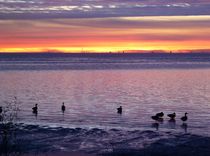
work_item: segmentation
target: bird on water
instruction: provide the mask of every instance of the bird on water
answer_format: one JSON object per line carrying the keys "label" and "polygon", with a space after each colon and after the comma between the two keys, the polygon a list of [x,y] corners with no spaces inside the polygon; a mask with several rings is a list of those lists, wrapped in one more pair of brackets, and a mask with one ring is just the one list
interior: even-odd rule
{"label": "bird on water", "polygon": [[156,113],[156,115],[150,117],[153,119],[153,120],[161,122],[163,121],[163,118],[162,118],[164,115],[164,113],[162,112],[158,113]]}
{"label": "bird on water", "polygon": [[152,119],[156,121],[163,122],[163,118],[160,117],[156,115],[155,116],[151,116]]}
{"label": "bird on water", "polygon": [[152,116],[150,117],[154,120],[158,120],[159,118],[159,117],[155,115],[156,116]]}
{"label": "bird on water", "polygon": [[122,114],[122,107],[121,105],[118,109],[117,107],[117,113]]}
{"label": "bird on water", "polygon": [[1,115],[3,111],[2,107],[0,107],[0,121],[3,121],[3,116]]}
{"label": "bird on water", "polygon": [[64,113],[66,109],[65,104],[64,106],[64,102],[63,101],[61,108],[62,112]]}
{"label": "bird on water", "polygon": [[156,114],[157,117],[162,118],[164,115],[164,113],[162,112]]}
{"label": "bird on water", "polygon": [[169,119],[175,119],[176,115],[175,111],[174,113],[166,115],[169,117],[171,118]]}
{"label": "bird on water", "polygon": [[183,122],[187,121],[188,118],[187,115],[188,114],[187,111],[183,117],[181,117],[181,119]]}
{"label": "bird on water", "polygon": [[35,114],[39,113],[38,112],[38,104],[34,104],[36,105],[32,108],[32,112]]}

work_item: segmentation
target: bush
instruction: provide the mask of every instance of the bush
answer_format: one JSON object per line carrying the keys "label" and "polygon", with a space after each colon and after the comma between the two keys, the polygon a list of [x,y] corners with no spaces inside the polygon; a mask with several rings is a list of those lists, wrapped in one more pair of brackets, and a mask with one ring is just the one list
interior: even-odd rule
{"label": "bush", "polygon": [[19,148],[17,139],[16,134],[17,126],[16,122],[17,120],[17,116],[19,109],[18,105],[19,103],[16,97],[10,102],[5,101],[2,107],[2,111],[0,115],[0,156],[3,155],[7,156],[14,155],[20,155],[20,150],[18,150]]}

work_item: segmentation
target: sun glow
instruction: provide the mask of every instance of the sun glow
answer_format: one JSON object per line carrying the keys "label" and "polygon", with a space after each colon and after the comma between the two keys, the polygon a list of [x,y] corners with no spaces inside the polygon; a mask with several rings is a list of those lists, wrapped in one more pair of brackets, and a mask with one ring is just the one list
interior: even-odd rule
{"label": "sun glow", "polygon": [[3,52],[111,52],[148,51],[158,50],[167,51],[175,51],[179,52],[183,50],[195,50],[210,49],[210,16],[157,16],[151,17],[123,17],[101,18],[67,19],[54,19],[32,20],[0,20],[0,30],[1,34],[0,41],[0,51]]}

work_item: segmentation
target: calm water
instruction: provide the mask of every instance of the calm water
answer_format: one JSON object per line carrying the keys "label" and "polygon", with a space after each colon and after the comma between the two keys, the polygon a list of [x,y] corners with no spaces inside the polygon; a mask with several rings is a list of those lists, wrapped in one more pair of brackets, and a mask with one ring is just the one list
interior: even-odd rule
{"label": "calm water", "polygon": [[[159,131],[180,132],[188,132],[193,134],[206,135],[210,135],[210,80],[209,55],[202,58],[191,59],[186,57],[184,61],[182,57],[174,59],[160,60],[160,58],[152,58],[153,60],[145,58],[130,58],[126,60],[113,58],[105,58],[109,61],[105,63],[99,59],[81,58],[53,58],[53,61],[58,61],[55,66],[48,57],[48,62],[38,59],[32,62],[28,61],[26,66],[26,58],[19,58],[15,60],[1,58],[0,67],[0,103],[14,100],[15,95],[20,103],[20,110],[18,115],[18,119],[21,123],[55,127],[80,128],[97,128],[105,130],[113,129],[124,130],[155,130],[151,116],[156,113],[162,111],[166,114],[176,112],[177,116],[176,123],[169,123],[166,115],[162,124],[160,122]],[[189,113],[189,119],[187,123],[187,129],[183,128],[180,118],[185,112]],[[35,103],[39,103],[39,112],[37,117],[33,115],[31,109]],[[125,69],[121,68],[110,69],[109,67],[119,65],[119,60],[124,60],[120,64],[126,65]],[[60,109],[62,102],[65,102],[67,110],[63,115]],[[116,113],[116,108],[122,105],[124,114],[120,115]],[[129,62],[137,62],[134,69],[129,68]],[[84,59],[88,60],[93,69],[84,62]],[[156,63],[156,67],[151,68],[152,61]],[[45,64],[45,70],[37,67],[42,65]],[[62,68],[63,63],[68,69]],[[162,64],[161,61],[167,63],[167,65]],[[142,62],[144,62],[143,68],[141,68]],[[95,63],[98,66],[96,71]],[[80,68],[86,70],[77,70]],[[173,66],[179,64],[179,66]]]}
{"label": "calm water", "polygon": [[[1,69],[5,64],[5,62],[14,68],[14,70],[2,70],[0,73],[0,91],[1,89],[0,102],[12,100],[15,95],[20,103],[19,120],[22,122],[49,125],[63,125],[69,127],[73,126],[96,127],[104,127],[108,128],[112,127],[129,128],[146,129],[151,128],[151,120],[150,116],[161,111],[168,113],[177,112],[177,117],[176,125],[168,123],[166,118],[163,124],[160,125],[161,128],[171,129],[175,129],[179,130],[181,123],[179,119],[185,112],[189,112],[189,118],[188,127],[190,131],[203,131],[210,130],[210,68],[188,69],[175,68],[171,69],[163,68],[159,68],[159,66],[168,67],[162,65],[159,57],[151,57],[152,61],[145,58],[131,58],[127,59],[117,58],[106,58],[107,61],[104,64],[104,57],[102,60],[95,58],[58,58],[58,60],[55,58],[50,58],[46,61],[39,58],[26,58],[20,58],[9,60],[4,58],[0,65]],[[96,63],[101,62],[103,70],[66,70],[61,68],[60,70],[53,70],[57,66],[53,66],[52,70],[34,70],[30,65],[34,65],[39,66],[45,63],[48,68],[52,66],[52,62],[62,62],[58,65],[65,63],[66,64],[70,63],[69,67],[75,61],[74,66],[86,65],[84,59],[91,63]],[[140,62],[137,68],[141,68],[141,63],[150,64],[154,61],[160,65],[153,69],[118,69],[113,70],[104,68],[103,67],[111,63],[116,65],[116,60],[122,62]],[[181,62],[189,64],[207,64],[209,57],[204,57],[203,61],[199,56],[199,63],[195,61],[198,58],[190,59],[180,57],[175,62],[169,58],[167,62],[174,64]],[[39,103],[39,113],[37,118],[31,113],[31,109],[35,103]],[[17,64],[25,65],[26,60],[31,70],[17,70]],[[60,112],[61,102],[65,102],[67,109],[64,115]],[[123,106],[123,115],[116,114],[116,108],[121,105]],[[167,60],[162,59],[164,63]]]}

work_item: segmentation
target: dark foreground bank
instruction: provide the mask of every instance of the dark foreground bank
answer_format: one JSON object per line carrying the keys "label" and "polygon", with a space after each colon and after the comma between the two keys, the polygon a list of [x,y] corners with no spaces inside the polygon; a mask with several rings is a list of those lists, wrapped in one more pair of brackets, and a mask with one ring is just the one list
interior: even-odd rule
{"label": "dark foreground bank", "polygon": [[[208,137],[200,136],[187,133],[164,132],[158,131],[146,131],[134,130],[130,131],[126,130],[114,129],[105,130],[96,128],[87,129],[75,128],[65,128],[59,127],[53,128],[36,126],[32,125],[20,125],[13,127],[12,131],[13,131],[12,135],[8,137],[7,147],[8,149],[7,153],[11,155],[23,155],[27,156],[38,155],[40,156],[45,155],[56,155],[65,156],[69,155],[78,156],[93,156],[97,155],[108,156],[154,156],[201,156],[209,156],[210,150],[210,138]],[[1,133],[1,144],[0,155],[5,155],[5,147],[2,143],[3,136]]]}

